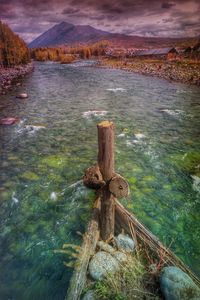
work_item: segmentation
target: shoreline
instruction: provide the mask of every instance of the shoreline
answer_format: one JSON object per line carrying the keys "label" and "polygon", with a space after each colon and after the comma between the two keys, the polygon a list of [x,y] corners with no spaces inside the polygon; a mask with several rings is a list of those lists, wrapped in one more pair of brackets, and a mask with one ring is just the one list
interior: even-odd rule
{"label": "shoreline", "polygon": [[176,62],[166,61],[152,61],[148,60],[142,61],[129,60],[107,59],[99,59],[99,65],[96,65],[96,67],[100,68],[119,69],[130,72],[132,72],[143,75],[152,76],[165,79],[171,82],[179,82],[184,84],[195,85],[200,87],[200,63],[193,63],[174,61]]}
{"label": "shoreline", "polygon": [[14,81],[18,79],[23,77],[28,74],[34,70],[34,64],[35,63],[31,62],[25,65],[20,65],[10,68],[0,68],[0,95],[4,95],[15,83]]}

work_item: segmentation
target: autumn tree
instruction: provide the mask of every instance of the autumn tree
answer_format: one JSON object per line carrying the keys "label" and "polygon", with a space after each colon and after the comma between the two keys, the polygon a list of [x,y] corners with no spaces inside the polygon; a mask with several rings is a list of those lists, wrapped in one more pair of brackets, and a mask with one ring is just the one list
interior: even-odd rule
{"label": "autumn tree", "polygon": [[0,21],[0,65],[4,67],[10,67],[21,64],[25,64],[29,62],[30,60],[30,55],[29,50],[26,45],[24,41],[17,35],[5,24]]}

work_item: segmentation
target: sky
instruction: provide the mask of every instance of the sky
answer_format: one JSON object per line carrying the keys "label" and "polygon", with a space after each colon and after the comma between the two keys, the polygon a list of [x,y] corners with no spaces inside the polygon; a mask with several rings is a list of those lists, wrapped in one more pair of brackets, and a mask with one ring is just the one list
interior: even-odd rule
{"label": "sky", "polygon": [[121,33],[130,35],[134,35],[156,37],[187,37],[200,36],[200,0],[136,0],[0,0],[0,20],[6,23],[28,43],[53,26],[63,21],[79,25],[90,25],[96,28],[114,33]]}

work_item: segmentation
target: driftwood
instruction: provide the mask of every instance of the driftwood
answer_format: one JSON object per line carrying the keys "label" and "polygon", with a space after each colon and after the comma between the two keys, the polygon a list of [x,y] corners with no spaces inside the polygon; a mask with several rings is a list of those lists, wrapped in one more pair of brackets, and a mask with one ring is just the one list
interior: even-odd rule
{"label": "driftwood", "polygon": [[148,247],[159,257],[161,253],[168,265],[173,265],[178,267],[188,274],[200,288],[200,280],[174,253],[168,249],[160,242],[158,238],[151,233],[143,224],[139,222],[135,216],[129,212],[116,200],[115,208],[116,206],[115,217],[116,217],[115,222],[116,226],[115,229],[118,234],[122,229],[130,235],[134,235],[137,239],[144,247]]}
{"label": "driftwood", "polygon": [[106,184],[102,189],[101,211],[100,218],[100,233],[102,240],[106,241],[112,238],[114,234],[115,209],[115,199],[109,190],[109,182],[112,178],[114,173],[114,127],[113,122],[105,121],[98,124],[97,129],[98,127],[98,145],[99,149],[98,156],[98,165],[101,173]]}
{"label": "driftwood", "polygon": [[109,190],[115,197],[119,199],[125,197],[127,197],[129,193],[129,189],[128,182],[121,176],[117,174],[115,174],[114,178],[113,176],[109,184]]}
{"label": "driftwood", "polygon": [[95,165],[95,166],[90,167],[87,169],[86,170],[83,178],[83,182],[86,187],[94,189],[98,189],[104,186],[105,185],[105,181],[104,183],[103,178],[98,166],[99,165]]}
{"label": "driftwood", "polygon": [[90,221],[86,232],[84,236],[83,242],[77,262],[73,273],[67,293],[65,300],[76,300],[80,299],[81,294],[86,282],[86,275],[89,262],[91,256],[94,254],[97,242],[99,238],[99,221],[100,201],[100,197],[97,197],[97,198],[94,204],[91,221]]}

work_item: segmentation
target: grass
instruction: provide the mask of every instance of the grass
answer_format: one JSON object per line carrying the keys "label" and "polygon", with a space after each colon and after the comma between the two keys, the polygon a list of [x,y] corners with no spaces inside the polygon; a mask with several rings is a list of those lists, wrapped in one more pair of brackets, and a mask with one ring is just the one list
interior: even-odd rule
{"label": "grass", "polygon": [[[96,299],[101,300],[135,300],[133,299],[140,300],[144,299],[147,300],[157,300],[162,299],[156,295],[155,288],[155,282],[152,281],[152,277],[145,268],[142,255],[138,253],[134,255],[130,255],[128,260],[126,264],[121,266],[120,271],[114,273],[108,273],[106,277],[102,280],[97,282],[93,285],[93,290],[96,296]],[[88,288],[91,289],[91,286]],[[149,290],[149,286],[151,287]]]}

